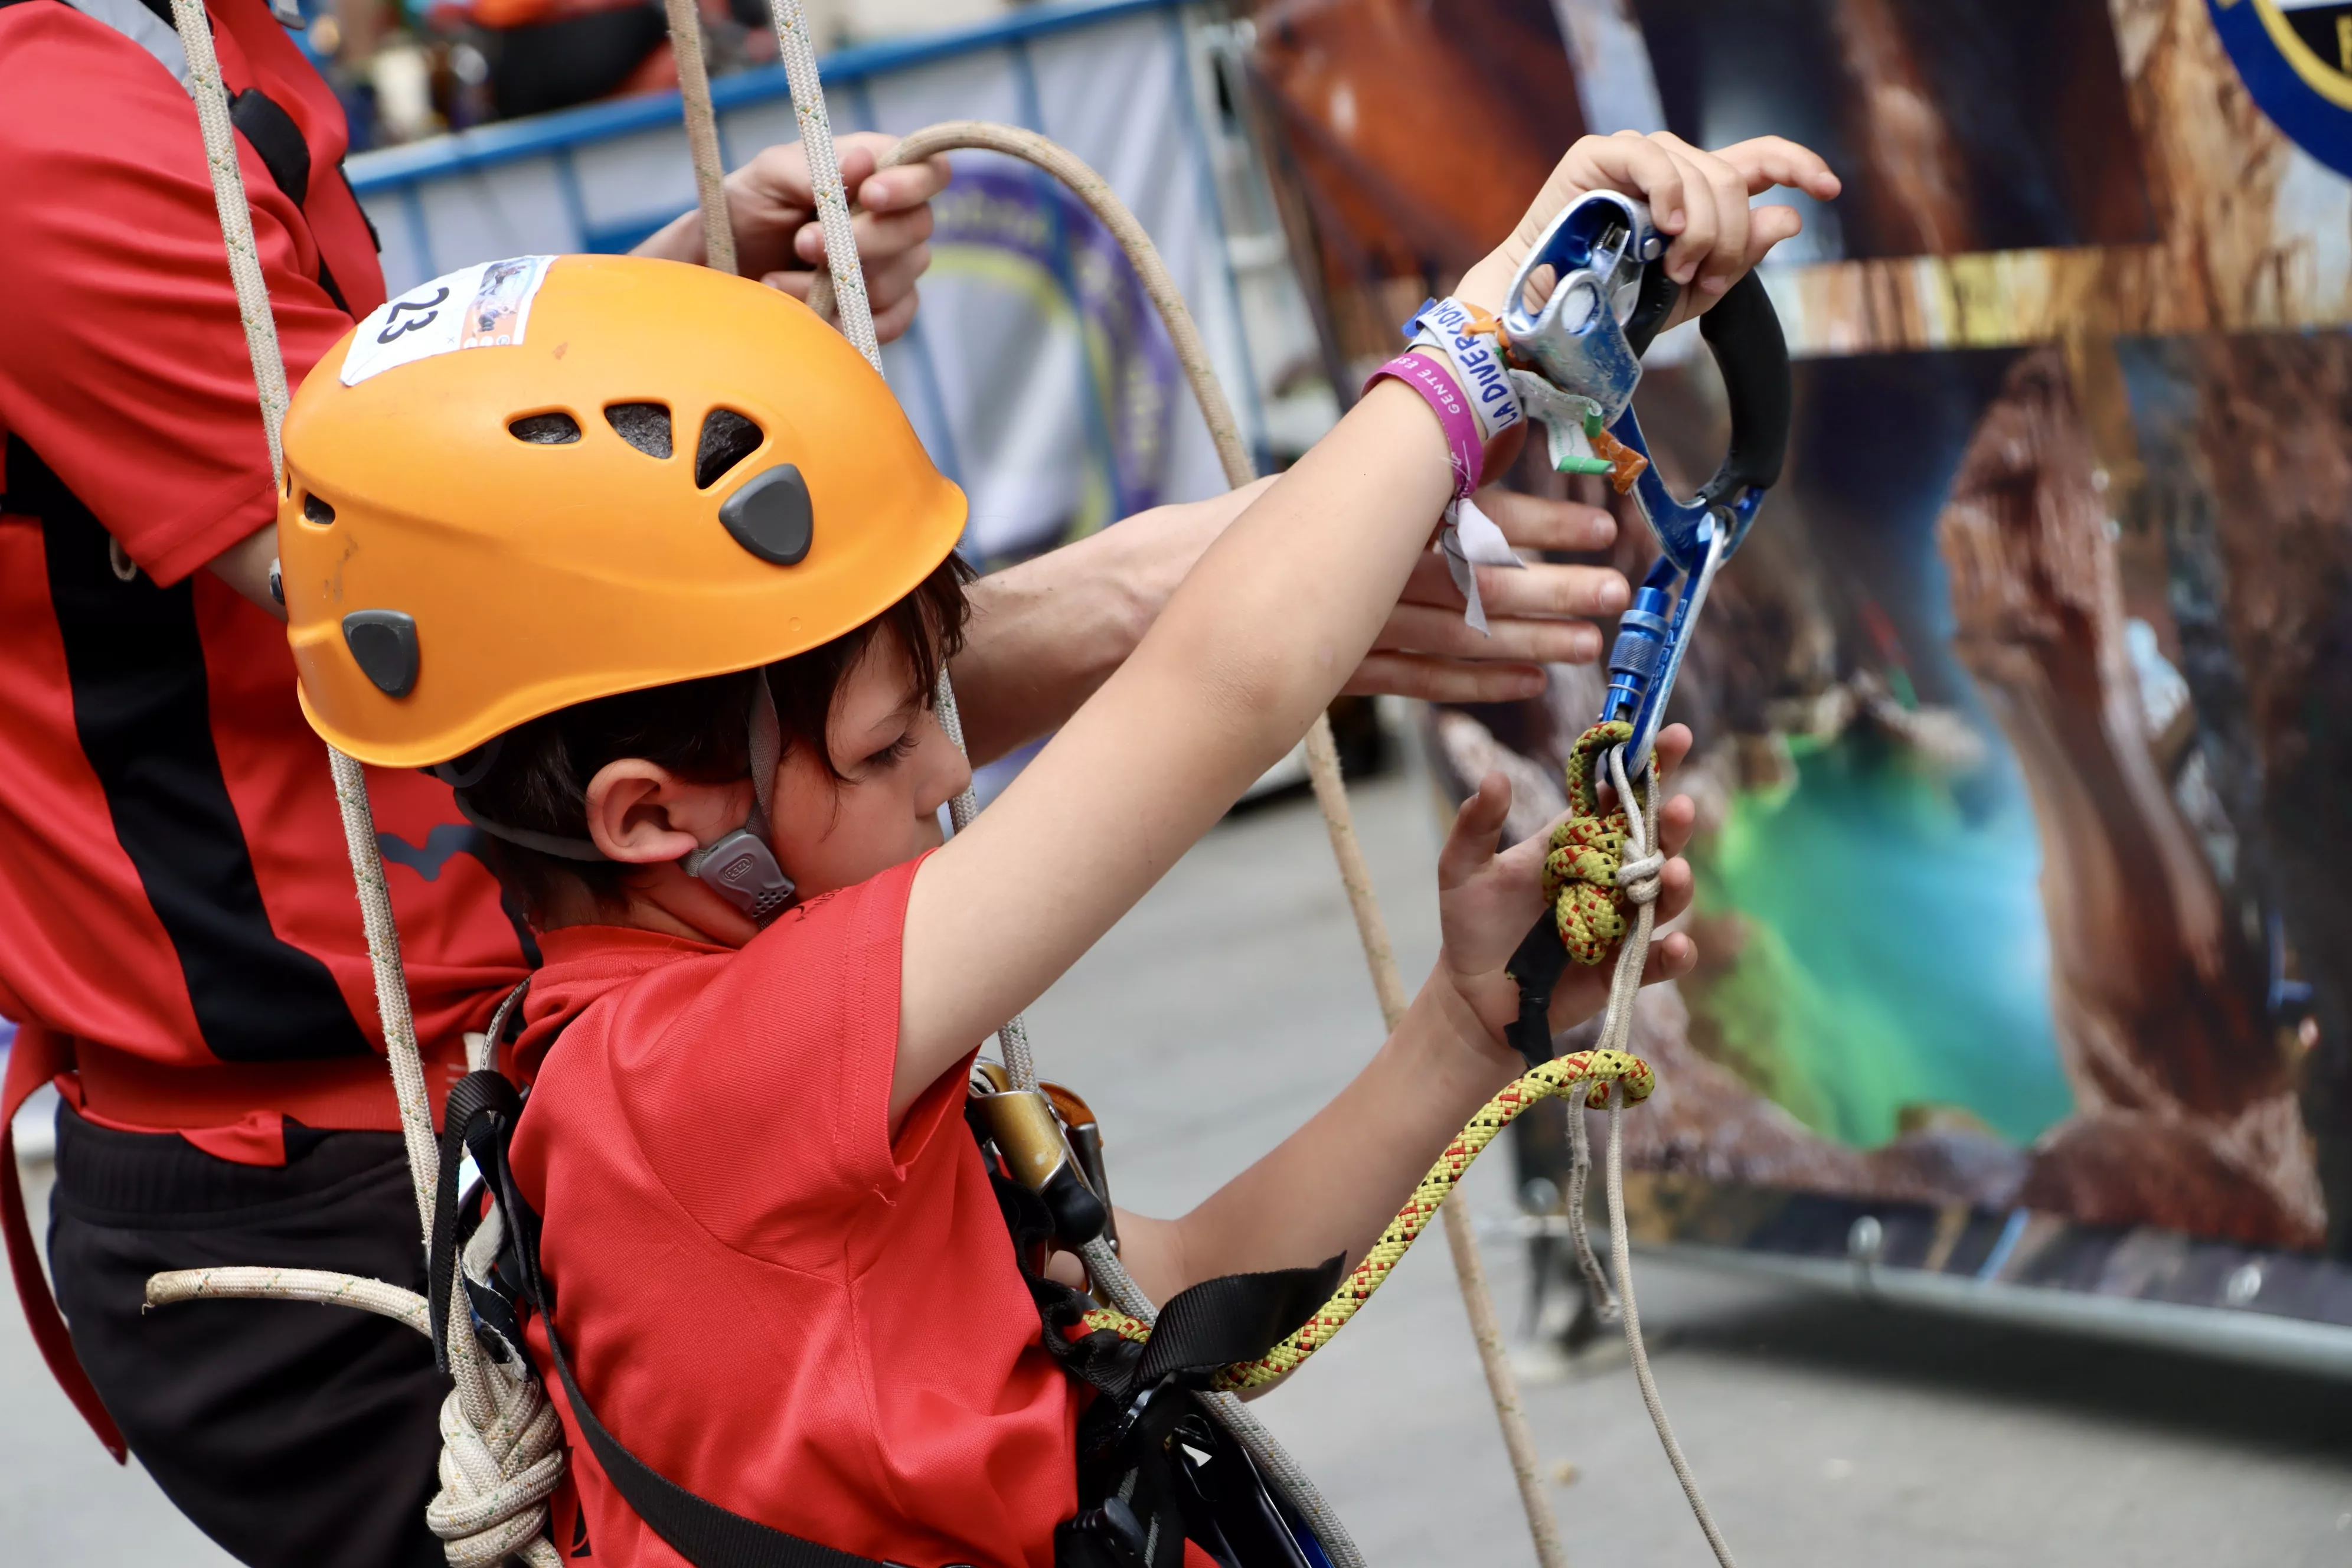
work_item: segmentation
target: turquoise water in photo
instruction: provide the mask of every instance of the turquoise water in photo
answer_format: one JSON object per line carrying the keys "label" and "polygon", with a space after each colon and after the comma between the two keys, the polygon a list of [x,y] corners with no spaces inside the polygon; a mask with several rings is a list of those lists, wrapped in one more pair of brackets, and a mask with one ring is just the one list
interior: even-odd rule
{"label": "turquoise water in photo", "polygon": [[1727,1061],[1822,1134],[1866,1148],[1893,1139],[1900,1109],[1914,1104],[1965,1107],[2006,1137],[2024,1143],[2074,1109],[2051,1022],[2047,932],[2038,889],[2041,853],[2026,794],[2009,752],[1997,743],[1985,767],[1957,784],[1933,776],[1903,750],[1853,730],[1833,743],[1797,752],[1798,782],[1787,790],[1741,792],[1721,832],[1693,852],[1701,911],[1743,916],[1745,942],[1730,973],[1694,999],[1718,1027]]}

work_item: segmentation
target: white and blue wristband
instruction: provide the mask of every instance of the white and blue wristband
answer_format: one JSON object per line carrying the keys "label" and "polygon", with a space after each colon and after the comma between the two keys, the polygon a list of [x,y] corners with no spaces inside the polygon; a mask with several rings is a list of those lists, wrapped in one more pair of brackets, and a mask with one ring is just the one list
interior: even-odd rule
{"label": "white and blue wristband", "polygon": [[[1525,410],[1508,374],[1498,333],[1476,328],[1483,315],[1455,298],[1426,300],[1402,330],[1415,350],[1427,349],[1449,363],[1486,447],[1525,421]],[[1438,542],[1453,582],[1465,599],[1465,621],[1482,635],[1490,635],[1475,567],[1521,569],[1525,566],[1498,527],[1465,493],[1447,504]]]}

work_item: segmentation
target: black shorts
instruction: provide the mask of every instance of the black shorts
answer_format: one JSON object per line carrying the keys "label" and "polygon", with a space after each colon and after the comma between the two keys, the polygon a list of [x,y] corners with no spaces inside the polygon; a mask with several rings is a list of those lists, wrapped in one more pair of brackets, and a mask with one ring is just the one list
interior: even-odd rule
{"label": "black shorts", "polygon": [[288,1125],[289,1164],[278,1169],[218,1161],[175,1136],[127,1133],[99,1127],[61,1107],[49,1235],[50,1268],[78,1355],[129,1444],[171,1500],[222,1548],[254,1568],[444,1568],[444,1552],[422,1521],[436,1483],[437,1413],[447,1384],[435,1369],[429,1342],[405,1326],[355,1310],[299,1303],[216,1300],[142,1310],[145,1279],[156,1271],[219,1265],[301,1267],[370,1275],[422,1293],[425,1274],[417,1214],[399,1136],[382,1132],[316,1132]]}

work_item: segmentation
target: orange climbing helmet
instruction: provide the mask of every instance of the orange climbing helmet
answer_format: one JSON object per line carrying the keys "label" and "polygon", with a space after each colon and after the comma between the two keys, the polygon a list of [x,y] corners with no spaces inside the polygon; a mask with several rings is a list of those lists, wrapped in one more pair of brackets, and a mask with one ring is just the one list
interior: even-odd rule
{"label": "orange climbing helmet", "polygon": [[914,589],[951,551],[966,518],[963,494],[936,470],[884,382],[855,348],[798,301],[758,283],[680,263],[625,257],[526,257],[466,268],[409,290],[373,313],[307,378],[284,421],[285,484],[278,529],[282,584],[305,716],[331,743],[372,764],[416,767],[454,759],[531,718],[598,697],[761,666],[817,647],[870,620]]}

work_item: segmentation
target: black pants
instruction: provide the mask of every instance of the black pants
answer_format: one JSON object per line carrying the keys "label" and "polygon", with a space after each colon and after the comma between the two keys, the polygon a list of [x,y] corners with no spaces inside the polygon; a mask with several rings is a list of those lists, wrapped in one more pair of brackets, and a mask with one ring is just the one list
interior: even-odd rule
{"label": "black pants", "polygon": [[303,1267],[367,1275],[423,1292],[424,1271],[414,1198],[397,1134],[288,1131],[289,1163],[277,1169],[215,1160],[174,1135],[130,1134],[99,1127],[61,1107],[49,1237],[51,1270],[77,1352],[131,1447],[172,1501],[226,1552],[257,1568],[443,1568],[443,1551],[422,1522],[439,1450],[436,1418],[446,1383],[436,1372],[428,1342],[406,1327],[357,1310],[289,1302],[200,1301],[142,1311],[146,1278],[156,1271],[217,1265]]}

